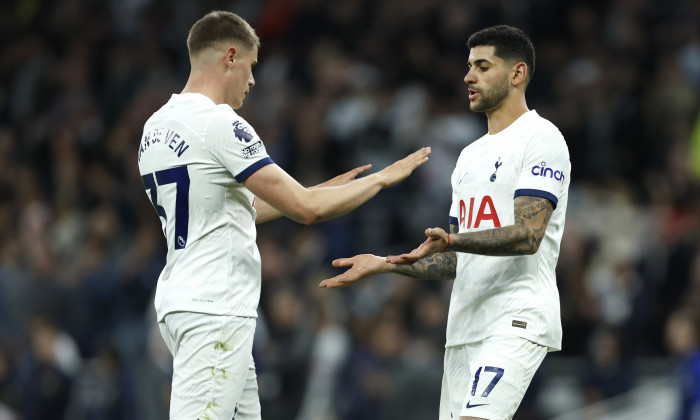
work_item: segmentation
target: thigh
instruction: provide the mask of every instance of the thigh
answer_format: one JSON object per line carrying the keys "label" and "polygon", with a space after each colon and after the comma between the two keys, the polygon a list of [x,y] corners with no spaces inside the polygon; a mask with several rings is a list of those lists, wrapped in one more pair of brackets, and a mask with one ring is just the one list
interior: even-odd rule
{"label": "thigh", "polygon": [[470,383],[470,378],[471,372],[468,357],[468,345],[459,345],[445,348],[443,381],[442,382],[440,407],[439,412],[439,420],[455,420],[459,418],[463,400]]}
{"label": "thigh", "polygon": [[235,415],[232,420],[261,420],[261,411],[258,390],[257,379],[255,371],[255,366],[251,355],[250,361],[249,372],[240,401],[235,410]]}
{"label": "thigh", "polygon": [[[508,336],[495,336],[478,343],[463,346],[457,353],[458,361],[452,361],[452,372],[459,376],[450,381],[450,390],[453,394],[452,401],[455,418],[464,417],[484,418],[494,420],[507,420],[513,417],[534,375],[547,353],[547,348],[520,337]],[[468,370],[468,375],[463,374]]]}
{"label": "thigh", "polygon": [[[170,413],[171,420],[220,419],[231,420],[237,413],[241,404],[248,406],[249,402],[244,403],[244,394],[247,402],[251,397],[246,392],[250,392],[249,380],[251,375],[252,347],[256,319],[181,312],[167,315],[165,319],[165,326],[171,342],[169,346],[173,355],[173,374]],[[254,396],[257,400],[257,386]],[[254,366],[252,371],[254,380]]]}

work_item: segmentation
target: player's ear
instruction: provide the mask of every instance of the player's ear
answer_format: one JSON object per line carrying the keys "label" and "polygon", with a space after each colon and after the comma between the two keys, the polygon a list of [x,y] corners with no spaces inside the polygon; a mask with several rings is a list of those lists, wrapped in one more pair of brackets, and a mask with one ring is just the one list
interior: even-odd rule
{"label": "player's ear", "polygon": [[235,62],[235,60],[237,52],[236,48],[233,46],[229,47],[225,50],[225,62],[228,67],[232,67]]}
{"label": "player's ear", "polygon": [[522,83],[527,83],[528,71],[527,65],[523,62],[517,62],[513,67],[512,79],[511,81],[513,85],[519,85]]}

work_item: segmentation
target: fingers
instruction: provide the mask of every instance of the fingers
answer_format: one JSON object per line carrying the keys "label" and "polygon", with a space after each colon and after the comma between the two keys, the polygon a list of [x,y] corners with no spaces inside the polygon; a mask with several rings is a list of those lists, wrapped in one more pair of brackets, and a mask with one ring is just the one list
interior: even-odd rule
{"label": "fingers", "polygon": [[343,267],[352,266],[353,262],[351,258],[342,258],[332,261],[332,266],[337,267]]}
{"label": "fingers", "polygon": [[408,265],[415,263],[419,258],[416,257],[412,255],[413,253],[409,254],[402,254],[398,256],[389,256],[387,257],[387,261],[388,263],[399,264],[410,264]]}
{"label": "fingers", "polygon": [[428,157],[431,153],[431,147],[424,147],[408,155],[402,160],[403,162],[411,165],[414,169],[428,161]]}
{"label": "fingers", "polygon": [[329,279],[326,279],[320,282],[319,285],[320,288],[337,288],[350,286],[351,282],[347,282],[343,279],[342,274],[341,276],[337,276]]}
{"label": "fingers", "polygon": [[442,239],[446,234],[446,233],[443,229],[439,228],[427,228],[425,231],[426,236],[429,238],[433,238]]}
{"label": "fingers", "polygon": [[429,147],[424,147],[413,153],[413,155],[415,155],[420,158],[423,158],[429,156],[431,153],[431,148]]}
{"label": "fingers", "polygon": [[432,152],[428,146],[417,151],[394,163],[380,172],[386,176],[386,182],[383,186],[383,188],[390,187],[401,181],[407,177],[419,166],[428,161],[428,155]]}
{"label": "fingers", "polygon": [[350,176],[351,174],[351,179],[355,179],[358,175],[372,168],[372,164],[368,164],[361,166],[349,171]]}
{"label": "fingers", "polygon": [[428,156],[431,154],[431,147],[424,147],[413,153],[408,157],[411,157],[414,163],[413,168],[414,169],[420,166],[429,160]]}
{"label": "fingers", "polygon": [[[344,277],[346,276],[347,272],[343,274],[329,279],[322,280],[319,284],[320,289],[321,288],[325,287],[328,288],[346,287],[349,284],[344,284]],[[340,258],[332,261],[332,266],[337,267],[352,267],[354,263],[352,258]]]}

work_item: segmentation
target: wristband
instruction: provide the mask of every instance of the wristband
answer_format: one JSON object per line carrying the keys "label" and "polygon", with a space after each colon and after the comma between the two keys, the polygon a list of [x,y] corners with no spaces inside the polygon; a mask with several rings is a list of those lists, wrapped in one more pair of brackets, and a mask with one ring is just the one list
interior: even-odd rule
{"label": "wristband", "polygon": [[449,248],[451,240],[450,239],[450,235],[448,232],[447,239],[447,243],[443,250],[440,252],[444,252]]}

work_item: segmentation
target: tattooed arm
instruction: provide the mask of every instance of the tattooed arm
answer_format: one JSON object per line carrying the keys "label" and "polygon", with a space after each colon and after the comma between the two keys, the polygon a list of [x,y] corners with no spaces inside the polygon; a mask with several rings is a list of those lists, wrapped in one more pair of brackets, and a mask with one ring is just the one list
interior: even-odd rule
{"label": "tattooed arm", "polygon": [[[318,286],[322,287],[335,288],[348,286],[358,280],[375,274],[392,272],[416,278],[440,280],[454,279],[456,274],[456,264],[457,260],[455,251],[435,254],[422,259],[411,265],[399,265],[387,262],[387,258],[368,254],[363,254],[348,258],[343,258],[332,261],[334,267],[350,267],[347,271],[335,277],[323,280]],[[455,225],[450,225],[450,233],[457,233],[459,228]]]}
{"label": "tattooed arm", "polygon": [[[392,272],[401,274],[417,278],[442,279],[454,279],[456,275],[456,267],[457,261],[456,252],[452,251],[446,252],[439,252],[421,259],[410,265],[401,265],[393,264]],[[457,234],[459,226],[450,224],[450,234]]]}
{"label": "tattooed arm", "polygon": [[332,261],[335,267],[350,267],[346,272],[338,276],[320,282],[320,287],[345,287],[362,278],[381,273],[394,272],[412,277],[428,279],[453,279],[456,274],[456,252],[461,252],[494,256],[531,255],[538,251],[554,208],[553,203],[547,199],[533,196],[521,196],[514,199],[514,225],[474,232],[457,233],[457,226],[450,225],[450,235],[440,228],[426,229],[428,238],[420,247],[407,254],[384,258],[368,254]]}
{"label": "tattooed arm", "polygon": [[475,232],[467,232],[459,234],[448,234],[439,228],[427,229],[425,235],[429,237],[421,246],[410,253],[397,256],[391,256],[387,258],[388,262],[398,264],[412,264],[438,252],[450,251],[497,256],[530,255],[536,253],[539,248],[554,208],[553,203],[548,199],[531,196],[519,196],[514,199],[514,224],[509,226]]}

